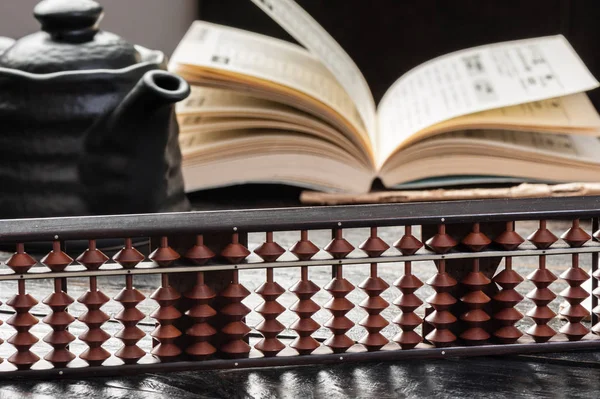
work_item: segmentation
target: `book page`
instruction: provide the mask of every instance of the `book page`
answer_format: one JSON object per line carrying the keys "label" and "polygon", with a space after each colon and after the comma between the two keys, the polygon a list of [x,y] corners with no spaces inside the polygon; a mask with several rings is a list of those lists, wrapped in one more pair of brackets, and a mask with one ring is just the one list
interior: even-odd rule
{"label": "book page", "polygon": [[197,69],[221,73],[230,73],[246,76],[281,85],[307,95],[343,116],[359,132],[366,137],[367,133],[353,101],[329,70],[323,66],[320,60],[301,47],[294,44],[242,30],[195,20],[175,51],[168,68],[175,71],[180,66],[191,66]]}
{"label": "book page", "polygon": [[436,58],[409,71],[392,85],[379,104],[378,115],[379,127],[377,145],[380,164],[406,140],[421,130],[452,118],[477,112],[563,96],[596,88],[598,83],[563,36],[555,36],[507,42],[467,49]]}
{"label": "book page", "polygon": [[340,146],[365,164],[372,164],[372,158],[370,154],[360,142],[353,140],[353,136],[348,137],[333,127],[310,114],[280,103],[258,98],[233,90],[199,86],[192,86],[190,95],[187,99],[176,104],[177,117],[179,122],[181,134],[196,133],[201,131],[214,130],[219,126],[224,130],[239,129],[245,126],[255,129],[259,127],[283,130],[287,127],[292,131],[299,131],[315,135]]}
{"label": "book page", "polygon": [[293,0],[251,0],[301,44],[322,61],[325,66],[329,69],[353,100],[364,123],[370,135],[374,137],[376,129],[375,106],[373,97],[365,78],[351,58],[326,30]]}
{"label": "book page", "polygon": [[452,184],[476,184],[505,182],[516,179],[523,181],[539,180],[544,181],[571,181],[575,175],[579,181],[597,181],[600,177],[600,163],[597,155],[600,150],[600,141],[597,137],[562,134],[499,130],[477,129],[479,130],[455,131],[433,136],[418,142],[402,151],[402,157],[392,157],[383,167],[379,175],[386,187],[396,187],[401,184],[406,187],[419,188]]}
{"label": "book page", "polygon": [[555,134],[523,131],[488,129],[475,129],[449,132],[434,136],[422,141],[422,143],[437,143],[435,144],[449,140],[447,144],[453,143],[467,146],[469,142],[478,143],[484,143],[490,146],[504,146],[513,147],[518,150],[525,151],[551,157],[570,158],[574,160],[588,160],[592,162],[598,162],[597,154],[600,150],[600,139],[593,137],[589,137],[566,134]]}
{"label": "book page", "polygon": [[423,129],[404,140],[397,149],[399,150],[430,135],[454,130],[491,128],[504,129],[513,129],[526,131],[575,133],[585,135],[600,136],[600,116],[589,99],[586,93],[577,93],[571,95],[526,103],[512,106],[482,111],[457,117]]}

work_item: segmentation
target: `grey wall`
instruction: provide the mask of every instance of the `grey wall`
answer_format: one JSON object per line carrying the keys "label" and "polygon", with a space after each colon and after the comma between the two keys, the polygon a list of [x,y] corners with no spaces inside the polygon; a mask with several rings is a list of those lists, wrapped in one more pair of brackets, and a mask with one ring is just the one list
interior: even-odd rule
{"label": "grey wall", "polygon": [[[193,20],[197,18],[197,0],[97,0],[104,7],[105,15],[101,25],[101,29],[115,33],[125,38],[130,42],[154,49],[158,49],[170,54],[184,34]],[[1,0],[0,9],[0,36],[6,36],[17,38],[39,30],[39,25],[32,15],[32,10],[39,0]]]}

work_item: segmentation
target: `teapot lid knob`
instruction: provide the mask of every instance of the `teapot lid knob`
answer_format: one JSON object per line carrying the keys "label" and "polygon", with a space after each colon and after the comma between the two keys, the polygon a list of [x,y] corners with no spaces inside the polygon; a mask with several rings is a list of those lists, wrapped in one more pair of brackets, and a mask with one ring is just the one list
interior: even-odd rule
{"label": "teapot lid knob", "polygon": [[97,2],[90,0],[43,0],[34,7],[34,16],[41,24],[42,30],[50,34],[54,40],[66,42],[77,43],[91,41],[94,37],[98,30],[99,23],[103,16],[103,8]]}

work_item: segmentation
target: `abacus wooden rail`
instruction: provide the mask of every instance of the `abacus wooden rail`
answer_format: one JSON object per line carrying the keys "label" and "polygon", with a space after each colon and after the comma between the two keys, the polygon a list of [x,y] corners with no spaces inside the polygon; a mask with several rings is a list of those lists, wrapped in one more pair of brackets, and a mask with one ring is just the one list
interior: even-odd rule
{"label": "abacus wooden rail", "polygon": [[[598,272],[600,197],[561,198],[295,208],[16,220],[0,220],[0,242],[16,249],[0,271],[0,280],[18,280],[18,291],[0,295],[15,312],[0,328],[15,332],[3,345],[12,345],[16,351],[0,365],[0,378],[100,375],[173,370],[273,366],[342,362],[600,349],[597,297]],[[155,343],[149,354],[136,344],[147,334],[137,326],[146,315],[136,307],[146,297],[133,286],[134,275],[161,274],[161,283],[150,297],[158,306],[150,315],[157,323],[151,335]],[[253,327],[245,322],[250,310],[243,302],[250,294],[238,272],[245,269],[264,269],[266,277],[256,292],[264,301],[255,310],[263,320]],[[67,280],[76,277],[89,277],[89,290],[78,299],[88,310],[76,318],[89,328],[76,338],[68,328],[77,319],[68,311],[73,301],[66,289]],[[535,287],[527,296],[530,310],[524,315],[515,306],[525,299],[516,289],[524,280],[513,268],[513,258],[538,256],[539,267],[526,277]],[[27,280],[46,279],[54,281],[54,292],[43,300],[49,312],[41,321],[29,312],[39,301],[27,292]],[[122,311],[111,317],[101,310],[110,299],[102,292],[97,276],[124,276],[124,288],[113,299],[122,305]],[[286,309],[277,299],[287,290],[274,280],[275,268],[298,268],[298,280],[286,289],[299,299]],[[559,278],[569,285],[558,296],[569,304],[559,313],[567,321],[557,330],[547,325],[558,316],[548,305],[557,298],[550,285]],[[418,291],[424,284],[413,272],[413,261],[432,261],[437,268],[426,282],[435,292],[426,299]],[[42,339],[54,349],[41,359],[35,352],[39,339],[29,330],[40,321],[53,329]],[[102,326],[112,318],[124,327],[115,335],[124,345],[112,353],[101,346],[111,337]],[[558,278],[545,263],[548,256],[571,254],[570,267]],[[370,227],[370,233],[357,249],[344,238],[344,228]],[[123,246],[111,259],[96,247],[97,239],[122,238]],[[310,280],[311,267],[331,265],[331,281],[322,288]],[[297,244],[286,250],[274,241],[273,231],[300,231]],[[346,314],[358,305],[366,314],[357,324],[365,331],[358,341],[346,334],[355,324]],[[53,241],[53,249],[39,261],[27,254],[28,244]],[[365,267],[369,275],[356,287],[344,277],[344,267]],[[160,244],[146,257],[134,247],[134,239],[160,237]],[[525,240],[515,230],[515,221],[539,220],[539,229]],[[88,240],[88,247],[74,261],[63,249],[68,240]],[[331,229],[333,239],[321,249],[310,241],[310,230]],[[239,238],[249,232],[265,232],[265,243],[250,251]],[[559,238],[546,227],[549,219],[571,220],[572,224]],[[190,273],[196,282],[183,292],[169,280],[178,273]],[[322,325],[332,332],[326,338],[314,334],[322,327],[312,316],[323,307],[332,317]],[[205,236],[229,234],[231,242],[220,250],[205,245]],[[591,256],[593,294],[580,286],[591,277],[579,264],[580,256]],[[396,241],[385,243],[378,235],[378,226],[399,226]],[[230,279],[216,291],[209,278],[212,271],[229,271]],[[178,252],[168,242],[184,236],[195,236],[195,243]],[[388,282],[378,276],[379,266],[395,264],[396,280]],[[391,305],[381,296],[393,283],[400,292]],[[346,296],[357,288],[368,296],[359,303],[352,303]],[[298,318],[286,327],[277,318],[288,309]],[[590,297],[594,306],[590,328],[583,322],[591,313],[580,303]],[[73,354],[69,345],[76,339],[86,343],[87,350]],[[330,293],[330,300],[319,304],[312,297],[322,289]],[[435,233],[415,238],[412,226],[421,226],[423,232],[435,226]],[[399,332],[390,338],[380,332],[392,322]],[[592,228],[587,233],[580,225],[580,219],[592,219]],[[525,330],[517,324],[524,316],[534,322]],[[395,317],[384,317],[381,312],[391,307]],[[288,328],[296,333],[293,337],[281,333]],[[501,230],[487,228],[494,222]],[[468,225],[468,232],[454,228]],[[501,258],[501,272],[495,272]]]}

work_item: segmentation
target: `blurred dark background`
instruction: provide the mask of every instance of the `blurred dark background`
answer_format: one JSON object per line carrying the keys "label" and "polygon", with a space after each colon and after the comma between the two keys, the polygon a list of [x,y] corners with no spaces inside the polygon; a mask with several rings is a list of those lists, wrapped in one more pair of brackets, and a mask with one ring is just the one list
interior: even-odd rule
{"label": "blurred dark background", "polygon": [[[432,58],[449,52],[483,44],[548,35],[563,34],[571,43],[596,78],[600,78],[600,1],[595,0],[375,0],[297,0],[341,45],[351,56],[364,74],[372,89],[377,103],[388,87],[406,71]],[[199,0],[199,17],[204,20],[237,27],[292,41],[290,36],[249,0]],[[600,90],[589,93],[597,109],[600,109]]]}

